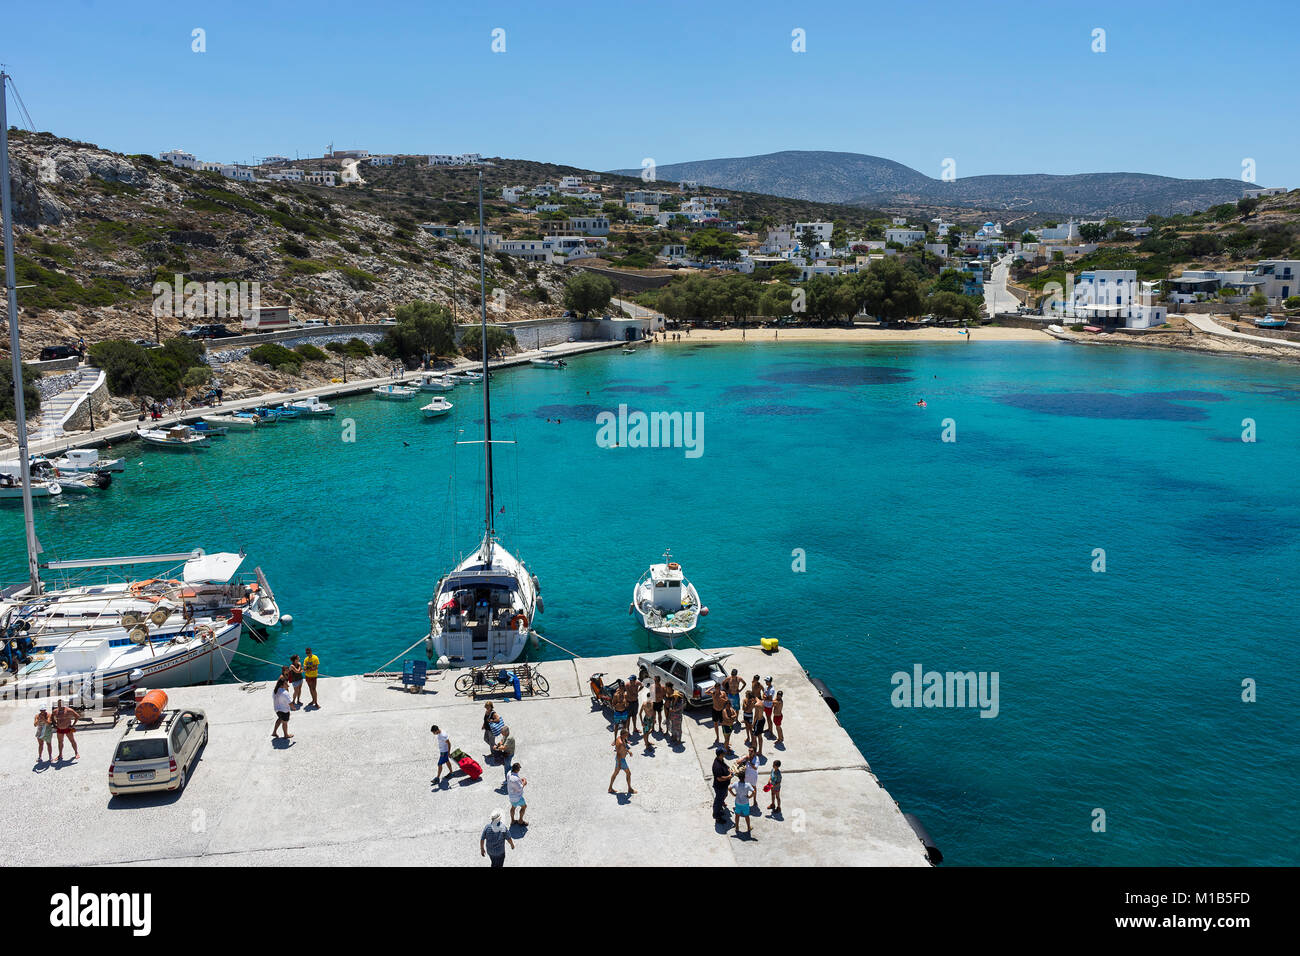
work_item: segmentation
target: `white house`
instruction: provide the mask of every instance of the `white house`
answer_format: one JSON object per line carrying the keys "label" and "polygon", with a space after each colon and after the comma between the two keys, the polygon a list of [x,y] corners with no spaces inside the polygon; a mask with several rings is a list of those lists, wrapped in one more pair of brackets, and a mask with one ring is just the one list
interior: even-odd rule
{"label": "white house", "polygon": [[670,198],[670,194],[662,191],[644,190],[636,190],[632,191],[626,191],[623,198],[626,203],[632,203],[661,204]]}
{"label": "white house", "polygon": [[697,181],[686,180],[680,182],[679,187],[682,191],[686,192],[698,190],[699,186],[699,182]]}
{"label": "white house", "polygon": [[765,241],[760,245],[760,253],[767,255],[775,255],[793,250],[796,244],[792,226],[786,225],[768,230]]}
{"label": "white house", "polygon": [[223,164],[220,168],[220,172],[223,177],[239,181],[250,182],[255,179],[255,175],[254,170],[250,167],[232,164]]}
{"label": "white house", "polygon": [[536,185],[533,189],[529,191],[528,195],[532,197],[548,197],[552,195],[556,192],[556,188],[552,184],[546,183]]}
{"label": "white house", "polygon": [[263,157],[260,165],[265,166],[280,166],[288,164],[292,161],[289,157],[277,155]]}
{"label": "white house", "polygon": [[658,204],[651,204],[634,202],[625,204],[627,211],[635,217],[650,216],[657,216],[660,211]]}
{"label": "white house", "polygon": [[332,187],[336,185],[336,171],[332,170],[307,170],[304,176],[304,181],[309,184],[323,186]]}
{"label": "white house", "polygon": [[892,224],[895,226],[907,226],[907,218],[904,216],[893,216],[892,219]]}
{"label": "white house", "polygon": [[583,181],[581,177],[577,176],[569,175],[560,178],[558,185],[560,190],[571,190],[583,188]]}
{"label": "white house", "polygon": [[806,230],[812,229],[818,241],[830,241],[833,230],[833,222],[795,222],[793,229],[793,234],[797,240],[801,240]]}
{"label": "white house", "polygon": [[194,155],[179,149],[173,149],[159,154],[160,160],[168,162],[174,166],[182,168],[195,169],[199,167],[199,162]]}
{"label": "white house", "polygon": [[341,159],[345,158],[360,159],[365,159],[370,155],[367,149],[346,149],[344,150],[335,150],[331,153],[332,158]]}
{"label": "white house", "polygon": [[589,217],[570,217],[567,221],[569,231],[592,236],[604,236],[609,234],[610,228],[609,218],[603,216],[593,216]]}
{"label": "white house", "polygon": [[366,157],[367,166],[394,166],[395,157],[390,154],[379,154]]}
{"label": "white house", "polygon": [[267,174],[266,178],[273,181],[281,181],[302,182],[304,173],[301,168],[291,167],[286,167],[271,172]]}
{"label": "white house", "polygon": [[521,186],[513,186],[509,187],[503,187],[501,191],[501,198],[506,201],[512,203],[519,202],[526,191],[527,187]]}
{"label": "white house", "polygon": [[892,227],[885,230],[885,243],[897,243],[904,246],[912,245],[919,242],[923,242],[926,237],[925,230],[903,227]]}
{"label": "white house", "polygon": [[948,258],[948,243],[926,243],[923,247],[925,251],[934,255],[942,259]]}
{"label": "white house", "polygon": [[1257,265],[1253,275],[1262,280],[1260,291],[1277,304],[1291,296],[1300,295],[1300,260],[1262,260]]}
{"label": "white house", "polygon": [[1075,276],[1061,299],[1053,298],[1050,304],[1052,314],[1105,327],[1122,327],[1134,329],[1153,328],[1166,322],[1166,310],[1163,306],[1152,304],[1148,284],[1139,284],[1135,270],[1092,270]]}
{"label": "white house", "polygon": [[1260,198],[1269,196],[1284,195],[1288,190],[1284,187],[1270,187],[1266,188],[1258,187],[1250,187],[1243,190],[1243,198]]}
{"label": "white house", "polygon": [[1066,224],[1053,227],[1041,227],[1034,231],[1040,241],[1047,242],[1051,241],[1076,242],[1081,238],[1078,223],[1071,219]]}
{"label": "white house", "polygon": [[511,240],[499,239],[494,243],[493,248],[496,252],[524,259],[528,261],[549,264],[553,262],[554,255],[552,246],[545,240]]}

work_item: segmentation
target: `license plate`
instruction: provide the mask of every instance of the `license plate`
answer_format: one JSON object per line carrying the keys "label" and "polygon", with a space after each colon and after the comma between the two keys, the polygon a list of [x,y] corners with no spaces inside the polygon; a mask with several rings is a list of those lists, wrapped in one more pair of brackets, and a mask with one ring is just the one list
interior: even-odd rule
{"label": "license plate", "polygon": [[155,771],[148,771],[146,772],[134,772],[129,774],[129,781],[146,780],[152,780],[155,776]]}

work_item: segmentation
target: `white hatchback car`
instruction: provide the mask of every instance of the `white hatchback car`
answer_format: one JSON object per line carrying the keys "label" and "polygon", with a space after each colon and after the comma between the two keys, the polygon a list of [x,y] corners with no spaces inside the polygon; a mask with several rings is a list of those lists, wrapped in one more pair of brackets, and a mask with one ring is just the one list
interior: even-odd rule
{"label": "white hatchback car", "polygon": [[158,722],[145,724],[134,718],[128,721],[126,729],[118,743],[108,773],[109,792],[114,795],[143,792],[182,791],[198,753],[208,740],[208,722],[204,711],[197,709],[166,710]]}
{"label": "white hatchback car", "polygon": [[663,682],[680,689],[685,695],[688,705],[700,705],[710,702],[713,684],[722,682],[727,677],[721,663],[730,653],[708,653],[692,648],[667,649],[656,654],[644,655],[638,658],[639,677],[643,680],[652,680],[657,674]]}

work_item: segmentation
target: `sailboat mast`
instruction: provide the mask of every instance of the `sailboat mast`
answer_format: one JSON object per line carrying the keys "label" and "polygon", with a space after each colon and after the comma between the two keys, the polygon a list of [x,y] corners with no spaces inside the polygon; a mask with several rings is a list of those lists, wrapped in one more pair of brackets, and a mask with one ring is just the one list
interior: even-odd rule
{"label": "sailboat mast", "polygon": [[30,594],[34,596],[42,593],[38,562],[39,545],[35,535],[28,439],[27,435],[16,289],[16,276],[12,222],[7,106],[8,74],[0,70],[0,200],[3,216],[4,259],[14,395],[15,421],[18,440],[18,453],[29,571]]}
{"label": "sailboat mast", "polygon": [[493,487],[491,422],[489,386],[489,375],[486,298],[484,216],[483,205],[483,174],[481,166],[478,171],[478,201],[479,223],[481,330],[481,346],[482,360],[485,473],[485,531],[484,562],[490,562],[492,541],[494,532],[493,521],[494,502]]}

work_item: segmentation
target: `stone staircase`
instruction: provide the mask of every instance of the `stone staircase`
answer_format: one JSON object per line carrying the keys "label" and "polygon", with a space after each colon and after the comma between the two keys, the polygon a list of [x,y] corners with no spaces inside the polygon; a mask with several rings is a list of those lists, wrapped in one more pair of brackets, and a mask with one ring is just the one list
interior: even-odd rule
{"label": "stone staircase", "polygon": [[33,442],[61,437],[65,435],[64,426],[77,408],[78,404],[90,394],[97,386],[103,373],[99,369],[86,367],[78,370],[78,378],[73,384],[54,395],[42,400],[39,421],[29,432],[29,441]]}

